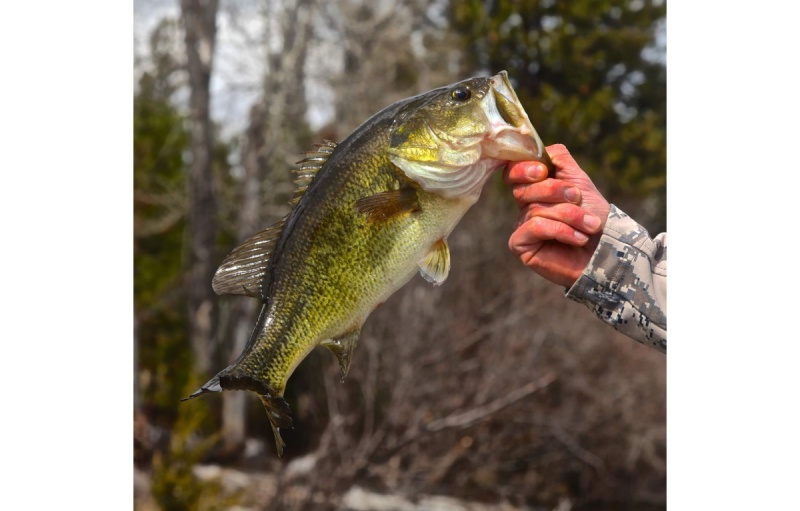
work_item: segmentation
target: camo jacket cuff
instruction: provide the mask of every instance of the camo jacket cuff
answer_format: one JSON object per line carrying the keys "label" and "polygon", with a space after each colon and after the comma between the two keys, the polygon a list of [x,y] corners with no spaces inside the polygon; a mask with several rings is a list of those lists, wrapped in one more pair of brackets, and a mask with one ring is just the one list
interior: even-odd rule
{"label": "camo jacket cuff", "polygon": [[600,319],[622,333],[644,344],[666,353],[666,283],[667,263],[666,232],[652,239],[644,228],[612,204],[606,225],[596,251],[581,276],[565,294],[569,299],[586,305]]}

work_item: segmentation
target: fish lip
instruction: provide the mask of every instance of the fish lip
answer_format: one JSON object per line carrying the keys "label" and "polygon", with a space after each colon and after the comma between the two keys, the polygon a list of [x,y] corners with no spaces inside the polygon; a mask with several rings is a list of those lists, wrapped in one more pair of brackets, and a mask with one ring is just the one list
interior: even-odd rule
{"label": "fish lip", "polygon": [[[491,138],[498,142],[502,137],[509,144],[501,150],[487,146],[490,155],[503,159],[514,160],[543,160],[545,152],[544,145],[525,111],[510,82],[506,71],[502,71],[490,78],[490,88],[493,94],[487,94],[484,99],[494,104],[486,110],[496,112],[501,119],[490,119],[492,126]],[[507,111],[512,106],[515,111]]]}

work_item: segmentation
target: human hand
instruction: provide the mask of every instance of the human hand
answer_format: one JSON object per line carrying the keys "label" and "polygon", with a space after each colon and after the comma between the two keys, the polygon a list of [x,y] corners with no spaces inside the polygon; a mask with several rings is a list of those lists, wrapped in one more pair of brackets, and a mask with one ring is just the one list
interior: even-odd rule
{"label": "human hand", "polygon": [[556,169],[555,178],[547,178],[547,168],[540,162],[527,161],[510,164],[504,172],[503,177],[507,185],[511,187],[520,211],[515,231],[509,239],[509,248],[524,264],[543,277],[557,284],[569,287],[578,279],[597,248],[610,208],[609,204],[596,188],[586,173],[580,168],[564,145],[556,144],[546,148]]}

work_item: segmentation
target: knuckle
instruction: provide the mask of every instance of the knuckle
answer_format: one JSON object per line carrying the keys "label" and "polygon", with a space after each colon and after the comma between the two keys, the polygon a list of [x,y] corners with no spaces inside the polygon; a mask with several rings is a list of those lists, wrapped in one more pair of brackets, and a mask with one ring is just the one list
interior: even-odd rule
{"label": "knuckle", "polygon": [[584,224],[584,220],[585,212],[582,208],[576,206],[572,206],[571,208],[570,216],[571,220],[571,224],[576,227]]}
{"label": "knuckle", "polygon": [[561,196],[563,196],[563,191],[564,185],[563,181],[554,179],[550,179],[542,182],[542,186],[547,197],[552,200]]}
{"label": "knuckle", "polygon": [[514,186],[512,189],[512,193],[515,199],[519,202],[525,202],[527,194],[527,187],[523,186]]}

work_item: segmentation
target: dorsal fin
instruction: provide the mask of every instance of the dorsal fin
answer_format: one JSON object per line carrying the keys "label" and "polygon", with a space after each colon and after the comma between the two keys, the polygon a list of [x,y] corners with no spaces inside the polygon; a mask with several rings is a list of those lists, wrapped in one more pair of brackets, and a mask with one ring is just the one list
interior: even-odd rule
{"label": "dorsal fin", "polygon": [[251,237],[233,250],[225,259],[215,274],[212,281],[212,287],[217,294],[224,294],[243,295],[260,298],[262,289],[265,284],[264,277],[273,250],[279,239],[285,223],[286,216],[273,225]]}
{"label": "dorsal fin", "polygon": [[305,153],[305,158],[295,163],[301,166],[294,171],[297,177],[294,181],[298,186],[293,197],[289,202],[292,207],[296,206],[299,201],[318,172],[327,161],[337,144],[329,140],[325,140],[322,144],[314,144],[316,150]]}

